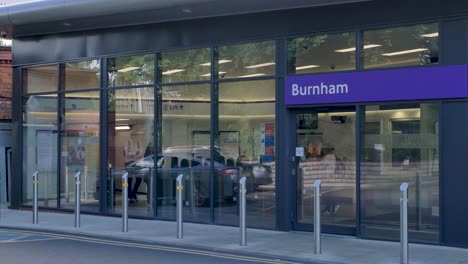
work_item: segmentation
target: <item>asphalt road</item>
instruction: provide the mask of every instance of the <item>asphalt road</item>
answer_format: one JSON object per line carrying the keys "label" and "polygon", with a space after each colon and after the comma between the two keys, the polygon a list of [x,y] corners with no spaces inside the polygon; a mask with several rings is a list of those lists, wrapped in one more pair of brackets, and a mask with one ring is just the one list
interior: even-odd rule
{"label": "asphalt road", "polygon": [[182,263],[198,264],[217,263],[229,264],[258,263],[293,264],[300,262],[288,261],[283,261],[271,258],[266,258],[254,256],[240,255],[223,252],[176,247],[172,246],[128,242],[86,237],[25,231],[0,230],[0,263],[17,264],[22,264],[26,263],[35,264],[61,264],[65,263],[69,264],[82,263],[90,264],[95,263],[103,264],[108,263],[116,264],[165,263],[175,264]]}

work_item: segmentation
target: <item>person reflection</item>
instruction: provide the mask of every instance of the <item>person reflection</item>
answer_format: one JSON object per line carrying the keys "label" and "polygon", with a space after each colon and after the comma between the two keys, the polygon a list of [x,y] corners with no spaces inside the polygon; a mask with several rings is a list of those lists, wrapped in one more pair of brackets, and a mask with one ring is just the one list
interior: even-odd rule
{"label": "person reflection", "polygon": [[[324,179],[331,179],[339,177],[338,162],[339,160],[335,153],[334,147],[327,147],[322,149],[324,157],[321,160],[321,168],[323,175]],[[333,192],[329,192],[328,194],[324,195],[322,199],[325,206],[321,214],[328,215],[334,215],[339,209],[342,206],[336,202],[336,197],[333,196]]]}
{"label": "person reflection", "polygon": [[[130,136],[126,142],[125,146],[124,151],[125,166],[127,166],[134,162],[139,160],[144,157],[144,149],[146,146],[142,142],[137,136],[136,132],[130,132]],[[142,181],[142,175],[137,174],[128,178],[128,198],[131,203],[135,203],[138,199],[137,194]],[[135,177],[135,183],[132,187],[133,179]]]}

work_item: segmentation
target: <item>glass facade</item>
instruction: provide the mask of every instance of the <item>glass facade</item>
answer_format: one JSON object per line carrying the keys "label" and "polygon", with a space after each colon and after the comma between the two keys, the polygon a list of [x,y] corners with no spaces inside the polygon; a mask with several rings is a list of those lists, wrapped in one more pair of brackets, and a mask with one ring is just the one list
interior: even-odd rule
{"label": "glass facade", "polygon": [[88,61],[84,61],[68,63],[64,64],[64,73],[62,76],[62,81],[64,82],[64,86],[65,90],[75,90],[89,88],[100,88],[100,60],[90,60]]}
{"label": "glass facade", "polygon": [[210,49],[205,48],[203,49],[197,49],[162,53],[159,62],[159,67],[161,74],[162,83],[172,83],[187,82],[209,80],[211,79],[211,75],[210,70],[211,70]]}
{"label": "glass facade", "polygon": [[223,46],[219,47],[219,57],[218,64],[219,70],[218,74],[220,79],[229,78],[242,78],[266,76],[273,76],[275,73],[275,67],[276,63],[275,58],[275,43],[272,41],[268,41],[264,42],[259,42],[235,45]]}
{"label": "glass facade", "polygon": [[356,69],[356,32],[350,32],[348,33],[320,35],[311,37],[303,37],[292,39],[288,41],[288,73],[291,74],[317,73],[322,72],[336,72]]}
{"label": "glass facade", "polygon": [[61,202],[60,205],[63,208],[74,208],[75,192],[75,173],[79,171],[81,172],[82,191],[81,200],[83,210],[90,211],[99,211],[99,192],[100,188],[99,179],[99,146],[100,114],[99,110],[100,104],[100,97],[99,92],[79,92],[62,94],[61,99],[61,121],[61,151],[60,160],[61,164],[60,185]]}
{"label": "glass facade", "polygon": [[107,60],[108,66],[108,73],[107,71],[108,85],[110,87],[126,86],[141,85],[146,85],[154,83],[154,54],[146,54],[146,55],[112,58]]}
{"label": "glass facade", "polygon": [[438,241],[439,222],[439,103],[415,103],[413,104],[378,105],[370,105],[365,107],[365,121],[361,131],[363,142],[361,149],[361,201],[362,227],[371,237],[373,232],[384,229],[391,229],[398,230],[400,222],[399,185],[403,182],[408,182],[410,187],[408,209],[410,238],[418,239],[421,232],[434,241]]}
{"label": "glass facade", "polygon": [[213,165],[216,170],[218,166],[217,160],[211,161],[211,145],[210,141],[211,121],[210,107],[211,95],[209,84],[195,84],[197,85],[162,86],[161,122],[160,126],[161,142],[158,152],[157,159],[158,165],[157,190],[156,194],[157,200],[158,216],[175,219],[176,211],[175,196],[176,184],[175,180],[179,174],[184,175],[184,217],[188,220],[200,222],[209,222],[211,218],[210,205],[211,195],[211,170]]}
{"label": "glass facade", "polygon": [[33,93],[52,92],[56,92],[58,83],[57,65],[52,65],[48,66],[27,68],[23,70],[23,93],[26,94]]}
{"label": "glass facade", "polygon": [[[296,225],[311,231],[313,212],[311,187],[314,180],[319,179],[323,181],[322,212],[325,229],[336,233],[343,229],[356,229],[357,224],[370,238],[375,230],[397,230],[398,222],[398,184],[406,180],[415,191],[410,198],[410,231],[428,235],[420,241],[437,241],[439,226],[439,153],[438,130],[439,103],[418,102],[387,104],[360,104],[347,107],[311,107],[292,110],[294,127],[284,127],[285,114],[277,118],[277,107],[284,107],[283,76],[275,76],[280,70],[288,75],[326,73],[388,67],[424,65],[438,63],[438,24],[425,24],[414,26],[298,37],[287,39],[287,46],[277,47],[275,40],[111,58],[103,58],[45,66],[24,68],[22,72],[23,82],[23,204],[30,205],[32,194],[32,173],[37,170],[40,174],[40,206],[72,209],[74,204],[74,172],[82,171],[82,210],[120,215],[122,199],[129,199],[129,215],[174,220],[176,213],[176,176],[184,175],[183,213],[187,221],[228,225],[238,225],[239,178],[247,177],[247,226],[262,228],[276,228],[281,197],[277,197],[278,178],[295,184],[297,197],[292,198]],[[285,142],[303,150],[303,154],[294,163],[284,154],[290,147]],[[121,177],[125,171],[129,172],[129,196],[122,198]],[[298,174],[293,176],[276,173],[277,166],[296,166]],[[291,139],[277,138],[278,130],[288,131]],[[279,62],[275,55],[284,50],[285,61]]]}
{"label": "glass facade", "polygon": [[109,90],[107,98],[108,102],[107,117],[107,141],[108,147],[107,152],[108,164],[107,181],[109,193],[108,200],[109,211],[115,213],[121,213],[122,203],[122,187],[121,177],[126,170],[129,174],[128,183],[129,215],[151,216],[153,212],[151,194],[154,171],[152,162],[154,153],[153,133],[154,125],[154,87],[145,87],[143,88],[137,88]]}
{"label": "glass facade", "polygon": [[58,104],[57,95],[30,95],[24,97],[23,104],[23,203],[28,205],[32,204],[32,198],[33,180],[32,176],[35,171],[38,171],[40,184],[38,190],[38,200],[40,206],[44,206],[57,207],[57,180],[58,172],[57,168],[58,144],[58,127],[57,110]]}
{"label": "glass facade", "polygon": [[374,30],[364,31],[363,36],[362,51],[363,55],[363,64],[365,69],[423,65],[434,64],[438,63],[439,51],[439,33],[438,24],[422,24],[414,26],[399,27]]}
{"label": "glass facade", "polygon": [[323,224],[329,226],[354,227],[356,223],[356,137],[355,126],[356,116],[355,109],[351,108],[337,108],[325,111],[321,110],[302,112],[296,115],[296,146],[302,149],[305,155],[298,157],[297,194],[297,201],[298,223],[313,224],[314,218],[314,203],[313,184],[315,180],[321,180],[322,184],[321,208]]}
{"label": "glass facade", "polygon": [[215,208],[215,219],[217,223],[235,225],[238,220],[238,182],[241,177],[247,177],[247,222],[254,226],[268,228],[275,228],[275,128],[275,80],[263,80],[261,81],[249,81],[221,83],[219,87],[219,105],[218,128],[215,150],[219,152],[216,156],[222,165],[219,169],[215,170],[215,185],[217,192]]}

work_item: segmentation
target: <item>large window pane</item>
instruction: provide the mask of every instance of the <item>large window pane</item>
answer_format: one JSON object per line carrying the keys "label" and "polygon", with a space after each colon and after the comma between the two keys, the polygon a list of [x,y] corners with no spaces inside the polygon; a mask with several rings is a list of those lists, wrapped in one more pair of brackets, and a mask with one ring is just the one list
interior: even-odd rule
{"label": "large window pane", "polygon": [[99,131],[100,125],[99,102],[99,92],[85,92],[81,93],[68,93],[63,95],[61,99],[62,109],[61,140],[61,198],[61,207],[66,208],[74,208],[75,187],[75,180],[74,176],[76,172],[81,171],[81,205],[83,210],[90,211],[99,211],[99,193],[100,189],[99,178]]}
{"label": "large window pane", "polygon": [[247,77],[270,76],[275,74],[275,43],[272,41],[268,41],[264,42],[260,42],[219,47],[219,79],[228,78],[240,78]]}
{"label": "large window pane", "polygon": [[122,194],[121,189],[122,184],[121,177],[126,170],[129,174],[128,183],[129,215],[153,215],[152,204],[153,179],[154,171],[153,131],[154,105],[154,88],[148,87],[146,88],[140,88],[113,90],[108,92],[108,166],[109,170],[108,174],[110,195],[109,198],[109,208],[112,212],[121,213]]}
{"label": "large window pane", "polygon": [[84,61],[68,63],[65,64],[65,72],[64,77],[66,90],[72,90],[90,88],[100,88],[100,60],[90,60],[88,61]]}
{"label": "large window pane", "polygon": [[290,40],[288,44],[288,74],[294,74],[343,71],[344,70],[355,70],[356,44],[355,32],[351,32],[348,33],[320,35],[311,37],[301,37]]}
{"label": "large window pane", "polygon": [[25,94],[29,93],[50,92],[57,91],[58,87],[58,81],[57,77],[58,71],[57,65],[52,65],[48,66],[28,68],[23,70],[23,90]]}
{"label": "large window pane", "polygon": [[364,128],[361,132],[363,139],[361,162],[361,170],[362,226],[366,236],[381,236],[385,230],[395,230],[389,233],[388,238],[397,240],[400,221],[400,212],[399,187],[402,182],[409,182],[409,202],[408,207],[410,240],[438,242],[439,222],[439,144],[438,138],[439,112],[438,104],[431,104],[390,105],[378,105],[366,106]]}
{"label": "large window pane", "polygon": [[355,228],[356,222],[356,139],[355,125],[356,116],[354,107],[330,107],[326,109],[312,109],[296,114],[296,147],[302,149],[304,154],[299,159],[297,167],[297,218],[299,223],[313,224],[314,218],[314,201],[313,184],[315,180],[321,180],[321,215],[324,228]]}
{"label": "large window pane", "polygon": [[57,95],[51,95],[49,96],[32,96],[24,97],[23,110],[23,204],[32,204],[33,188],[33,181],[32,176],[35,171],[39,171],[39,176],[38,197],[40,206],[53,207],[57,206]]}
{"label": "large window pane", "polygon": [[233,225],[238,224],[238,182],[241,177],[247,177],[247,222],[250,226],[266,228],[274,228],[275,224],[275,135],[275,81],[271,80],[259,81],[221,83],[219,87],[219,129],[215,148],[217,152],[215,156],[218,166],[215,170],[215,219],[217,223]]}
{"label": "large window pane", "polygon": [[206,48],[202,49],[194,49],[181,51],[167,52],[163,52],[159,61],[159,69],[162,75],[162,83],[169,83],[184,82],[197,81],[210,80],[210,49]]}
{"label": "large window pane", "polygon": [[122,86],[143,85],[150,84],[154,83],[154,54],[146,54],[146,55],[112,58],[108,60],[108,87]]}
{"label": "large window pane", "polygon": [[[175,180],[179,174],[184,174],[184,218],[191,221],[210,222],[210,180],[211,176],[210,125],[210,85],[187,85],[185,86],[176,86],[162,87],[162,122],[160,126],[161,132],[161,145],[157,155],[157,200],[158,216],[165,218],[175,218],[175,198],[176,184]],[[214,160],[216,169],[219,164]]]}
{"label": "large window pane", "polygon": [[371,68],[394,67],[417,65],[422,65],[438,63],[439,49],[438,24],[421,24],[421,25],[402,27],[365,31],[363,41],[363,60],[364,68]]}

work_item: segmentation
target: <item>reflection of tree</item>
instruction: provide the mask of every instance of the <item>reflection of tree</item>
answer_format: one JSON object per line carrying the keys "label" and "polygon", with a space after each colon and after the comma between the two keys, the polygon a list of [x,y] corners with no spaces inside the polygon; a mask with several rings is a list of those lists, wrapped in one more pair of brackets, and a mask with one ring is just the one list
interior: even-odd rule
{"label": "reflection of tree", "polygon": [[[422,24],[416,26],[392,28],[368,31],[364,32],[364,41],[363,45],[374,44],[382,45],[381,47],[373,48],[364,50],[364,67],[382,67],[394,65],[404,66],[409,65],[421,65],[434,63],[438,63],[438,37],[428,38],[421,35],[437,32],[437,24]],[[428,50],[420,52],[394,56],[382,56],[382,54],[412,49],[416,49],[417,48],[423,48]]]}
{"label": "reflection of tree", "polygon": [[210,74],[210,49],[205,48],[203,49],[194,49],[181,51],[169,52],[165,52],[161,54],[161,58],[158,66],[160,71],[163,72],[174,70],[183,70],[183,71],[171,74],[163,74],[163,82],[185,82],[192,81],[209,80],[210,76],[205,74]]}
{"label": "reflection of tree", "polygon": [[[275,46],[273,41],[267,41],[265,42],[257,42],[237,45],[223,46],[219,48],[219,52],[220,60],[232,60],[231,62],[224,64],[220,64],[220,71],[228,72],[226,73],[232,77],[241,75],[245,75],[259,73],[260,69],[265,75],[270,75],[274,74],[274,64],[270,66],[273,68],[245,68],[248,66],[275,62]],[[271,72],[265,72],[265,70],[269,71]]]}
{"label": "reflection of tree", "polygon": [[350,33],[345,33],[325,35],[320,35],[309,37],[302,37],[291,39],[288,43],[288,73],[295,73],[297,67],[308,65],[319,65],[320,67],[310,69],[304,72],[317,71],[341,70],[354,67],[355,63],[355,51],[339,53],[335,50],[355,47],[356,45],[355,32]]}
{"label": "reflection of tree", "polygon": [[109,66],[108,75],[109,85],[112,86],[140,85],[153,83],[154,77],[154,54],[145,54],[147,55],[125,57],[113,58],[108,61]]}

